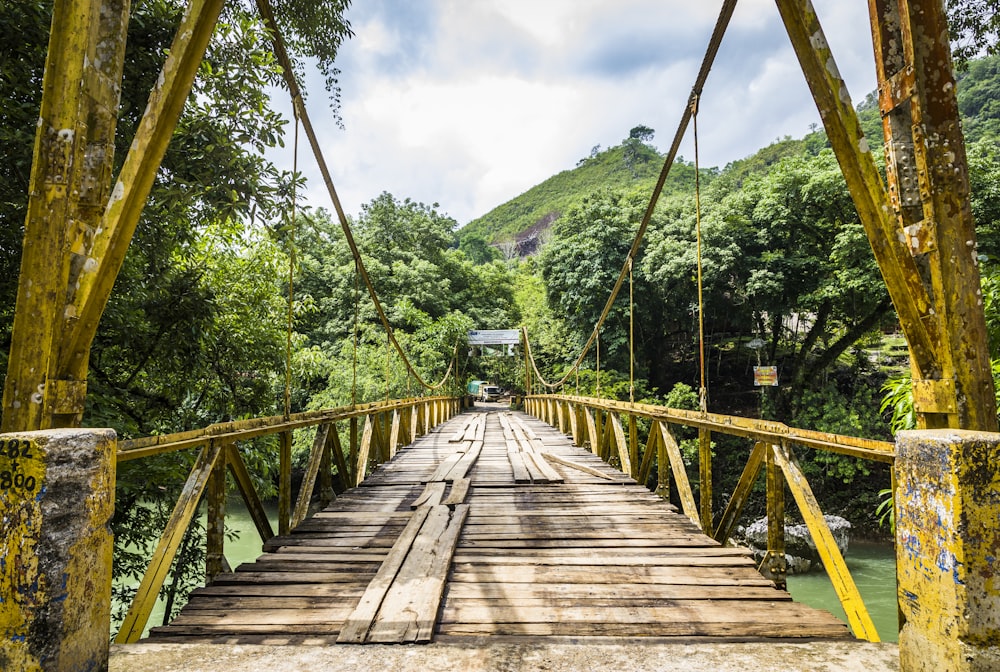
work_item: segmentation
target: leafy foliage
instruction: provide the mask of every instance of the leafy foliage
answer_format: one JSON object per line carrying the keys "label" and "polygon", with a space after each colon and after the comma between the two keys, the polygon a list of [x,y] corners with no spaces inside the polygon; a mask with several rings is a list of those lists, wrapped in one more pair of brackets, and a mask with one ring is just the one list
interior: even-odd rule
{"label": "leafy foliage", "polygon": [[990,55],[995,54],[1000,36],[1000,17],[998,11],[1000,4],[995,0],[947,0],[947,13],[952,40],[953,54],[959,69],[965,69],[971,60],[985,52]]}

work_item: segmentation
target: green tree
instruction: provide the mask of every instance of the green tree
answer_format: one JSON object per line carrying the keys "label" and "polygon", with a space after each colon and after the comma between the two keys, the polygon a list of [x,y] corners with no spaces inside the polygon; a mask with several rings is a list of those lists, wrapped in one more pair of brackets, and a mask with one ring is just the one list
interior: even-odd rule
{"label": "green tree", "polygon": [[[383,193],[364,206],[353,226],[360,252],[374,287],[398,339],[425,382],[436,382],[448,367],[457,344],[463,344],[470,329],[505,328],[519,323],[512,278],[505,264],[498,261],[476,266],[456,246],[455,221],[431,206]],[[298,241],[301,275],[298,281],[299,301],[306,307],[296,319],[297,342],[296,371],[303,374],[295,403],[310,407],[382,398],[388,389],[391,394],[411,394],[418,391],[416,381],[406,379],[403,363],[395,353],[388,356],[389,381],[386,377],[386,338],[365,287],[358,282],[352,257],[336,226],[323,211],[307,213]],[[459,372],[470,374],[466,348],[460,347]]]}
{"label": "green tree", "polygon": [[[283,338],[279,269],[287,264],[268,228],[280,230],[291,178],[266,161],[263,152],[281,142],[286,122],[269,108],[269,92],[281,79],[267,36],[249,3],[227,3],[149,198],[93,346],[85,424],[114,427],[124,437],[180,430],[276,409]],[[0,255],[8,272],[0,283],[0,348],[6,358],[27,198],[27,185],[51,12],[50,0],[13,0],[0,13],[0,31],[11,48],[0,53],[0,166]],[[122,464],[117,476],[115,575],[120,579],[139,577],[195,456],[182,453]],[[135,2],[129,27],[117,138],[116,171],[130,144],[186,4],[178,0]],[[332,63],[333,50],[350,32],[339,15],[345,4],[324,5],[325,16],[302,24],[301,0],[276,2],[276,12],[294,49]],[[182,604],[183,594],[199,581],[203,564],[199,528],[191,528],[165,592]],[[265,489],[269,479],[263,445],[247,456]],[[130,591],[118,585],[117,596],[126,600]],[[310,38],[308,30],[328,30]]]}
{"label": "green tree", "polygon": [[991,55],[996,53],[1000,32],[1000,19],[998,15],[1000,4],[997,0],[947,0],[947,14],[952,38],[953,54],[959,69],[965,69],[971,60],[984,52]]}
{"label": "green tree", "polygon": [[[645,207],[645,197],[637,192],[601,191],[587,197],[555,224],[553,239],[545,248],[541,258],[541,273],[546,285],[548,302],[552,311],[562,316],[581,349],[599,318],[625,260]],[[609,313],[600,335],[600,342],[602,367],[629,371],[628,291],[626,286]],[[656,316],[649,310],[648,289],[640,272],[637,284],[638,313],[644,317],[636,323],[641,324]]]}

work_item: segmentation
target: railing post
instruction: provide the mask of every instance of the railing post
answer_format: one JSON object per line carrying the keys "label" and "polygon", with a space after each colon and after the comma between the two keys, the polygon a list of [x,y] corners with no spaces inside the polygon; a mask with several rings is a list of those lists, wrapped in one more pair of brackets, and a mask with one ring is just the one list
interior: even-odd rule
{"label": "railing post", "polygon": [[768,548],[760,569],[761,573],[772,580],[779,589],[786,590],[787,568],[785,553],[784,519],[785,515],[784,504],[784,477],[775,459],[773,445],[767,445],[765,454],[766,460],[766,500],[768,528]]}
{"label": "railing post", "polygon": [[[657,487],[656,494],[664,500],[669,500],[670,492],[670,465],[667,450],[667,443],[661,439],[657,441]],[[665,433],[664,425],[659,421],[651,421],[650,434],[662,432]]]}
{"label": "railing post", "polygon": [[638,447],[637,422],[635,415],[629,415],[628,422],[628,450],[630,463],[632,467],[632,473],[630,474],[633,478],[637,478],[640,466]]}
{"label": "railing post", "polygon": [[353,487],[358,484],[357,470],[359,447],[358,422],[357,416],[352,416],[349,421],[348,467],[350,471],[348,478],[344,480],[347,487]]}
{"label": "railing post", "polygon": [[291,504],[291,453],[293,436],[291,430],[280,433],[279,437],[280,441],[279,450],[279,476],[278,499],[278,517],[279,535],[287,534],[290,530]]}
{"label": "railing post", "polygon": [[1000,497],[1000,434],[957,430],[925,430],[900,433],[897,438],[896,479],[896,548],[899,602],[905,621],[899,639],[901,672],[944,670],[963,672],[1000,669],[1000,581],[1000,557],[1000,522],[996,516]]}
{"label": "railing post", "polygon": [[703,531],[709,536],[713,536],[713,517],[712,468],[711,433],[708,429],[699,429],[699,489],[700,517]]}
{"label": "railing post", "polygon": [[318,479],[320,507],[325,508],[336,496],[333,487],[332,475],[333,463],[333,452],[335,449],[335,445],[334,441],[338,431],[336,423],[331,423],[327,437],[322,450]]}
{"label": "railing post", "polygon": [[573,443],[576,446],[581,446],[581,426],[579,409],[579,405],[575,403],[568,403],[570,427]]}
{"label": "railing post", "polygon": [[414,443],[420,434],[420,422],[418,410],[418,405],[414,404],[410,409],[409,414],[410,418],[408,428],[408,435],[410,438],[410,443]]}
{"label": "railing post", "polygon": [[209,478],[205,495],[207,509],[205,575],[206,585],[211,584],[218,575],[225,571],[224,545],[225,535],[226,487],[227,462],[229,453],[228,446],[224,446],[220,458],[216,463]]}
{"label": "railing post", "polygon": [[3,533],[0,539],[0,626],[3,632],[0,654],[4,670],[108,669],[113,539],[109,525],[113,514],[116,436],[112,430],[64,429],[0,435],[0,517]]}

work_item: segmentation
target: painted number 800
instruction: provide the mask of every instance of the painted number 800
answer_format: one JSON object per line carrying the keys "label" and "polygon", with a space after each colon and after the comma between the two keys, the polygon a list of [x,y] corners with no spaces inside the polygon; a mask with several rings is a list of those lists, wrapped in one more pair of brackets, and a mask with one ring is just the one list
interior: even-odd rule
{"label": "painted number 800", "polygon": [[37,484],[35,477],[18,472],[13,473],[7,470],[5,470],[0,473],[0,489],[8,490],[12,487],[18,489],[22,489],[32,493],[35,489]]}

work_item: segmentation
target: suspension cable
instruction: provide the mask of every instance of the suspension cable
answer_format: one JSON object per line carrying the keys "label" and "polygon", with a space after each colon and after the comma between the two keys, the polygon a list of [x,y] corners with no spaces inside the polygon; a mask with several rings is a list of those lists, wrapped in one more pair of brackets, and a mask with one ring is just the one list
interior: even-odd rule
{"label": "suspension cable", "polygon": [[631,258],[629,261],[629,399],[630,403],[634,403],[634,363],[635,359],[634,352],[634,288],[632,264]]}
{"label": "suspension cable", "polygon": [[355,264],[354,281],[354,291],[353,295],[354,303],[354,315],[352,337],[352,406],[357,406],[357,375],[358,353],[358,334],[359,312],[359,275],[357,271],[357,267]]}
{"label": "suspension cable", "polygon": [[291,366],[292,338],[294,303],[294,271],[296,260],[295,241],[296,219],[298,160],[299,124],[298,114],[294,114],[293,169],[291,191],[291,221],[288,241],[289,249],[288,288],[286,338],[284,402],[284,418],[288,420],[291,410]]}
{"label": "suspension cable", "polygon": [[678,152],[692,115],[692,102],[701,96],[703,89],[736,6],[737,0],[724,0],[722,7],[687,104],[683,109],[683,113],[670,148],[666,154],[663,166],[647,207],[620,272],[601,314],[579,356],[565,376],[553,384],[540,377],[540,382],[550,389],[555,388],[564,383],[576,368],[580,366],[595,341],[619,293],[632,262],[636,257],[671,168]]}
{"label": "suspension cable", "polygon": [[700,172],[697,121],[699,98],[695,97],[691,103],[693,123],[695,174],[695,204],[696,226],[697,284],[699,338],[700,376],[699,405],[701,412],[707,412],[707,385],[705,359],[704,317],[703,283],[702,276],[702,244],[700,198]]}
{"label": "suspension cable", "polygon": [[598,331],[596,338],[596,344],[595,348],[596,358],[596,396],[600,399],[600,382],[601,378],[600,357],[600,336]]}
{"label": "suspension cable", "polygon": [[346,240],[357,265],[358,271],[365,285],[380,320],[392,344],[399,353],[407,369],[422,386],[430,391],[440,389],[446,382],[451,372],[452,365],[437,384],[426,383],[412,365],[395,336],[394,332],[369,276],[356,243],[348,220],[337,193],[316,134],[307,112],[300,88],[269,0],[256,0],[257,7],[265,26],[271,33],[275,57],[283,71],[283,76],[291,97],[293,105],[305,131]]}

